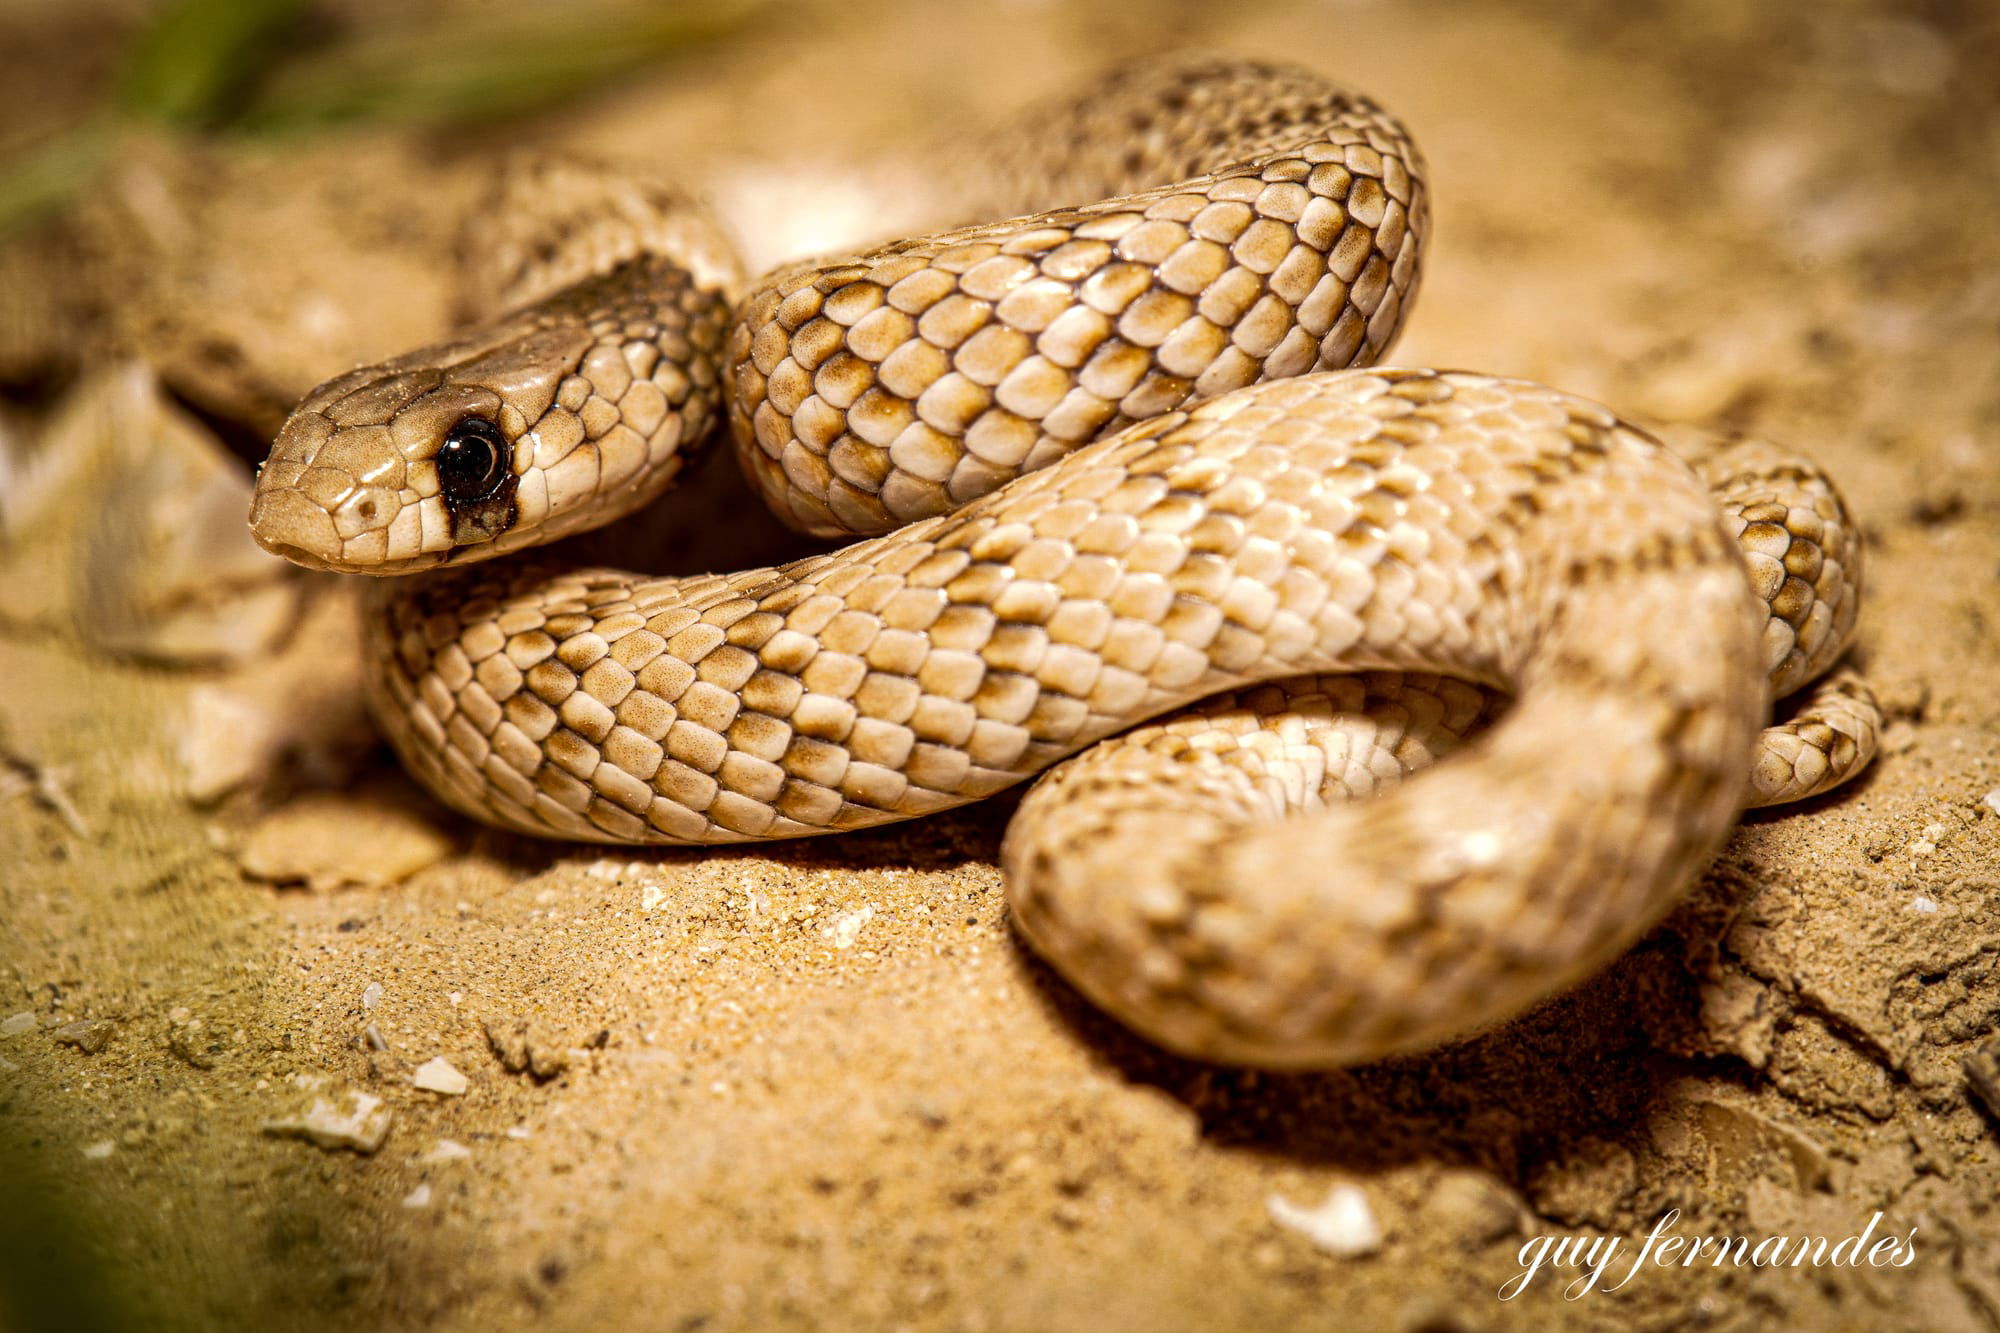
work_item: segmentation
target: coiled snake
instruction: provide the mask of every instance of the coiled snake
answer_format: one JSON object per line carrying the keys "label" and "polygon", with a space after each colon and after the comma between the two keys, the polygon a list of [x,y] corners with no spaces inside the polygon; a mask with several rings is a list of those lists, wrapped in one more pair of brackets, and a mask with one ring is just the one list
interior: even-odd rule
{"label": "coiled snake", "polygon": [[[475,228],[481,288],[510,312],[462,337],[329,380],[294,409],[260,474],[250,523],[262,544],[306,566],[384,574],[454,568],[381,586],[367,636],[373,711],[409,768],[450,805],[481,820],[549,837],[636,843],[718,843],[862,828],[972,801],[1058,764],[1024,801],[1003,848],[1013,919],[1058,970],[1129,1025],[1190,1055],[1279,1066],[1360,1061],[1490,1024],[1602,965],[1666,911],[1747,804],[1797,799],[1849,777],[1873,754],[1874,705],[1851,676],[1823,685],[1789,724],[1764,730],[1769,700],[1824,673],[1849,640],[1858,599],[1858,535],[1827,482],[1769,445],[1736,443],[1689,464],[1599,406],[1531,383],[1427,370],[1375,370],[1415,292],[1428,218],[1423,163],[1402,126],[1374,104],[1293,69],[1215,60],[1134,68],[1037,114],[989,160],[995,210],[1020,216],[775,271],[742,295],[729,249],[697,209],[670,191],[578,162],[513,170]],[[494,557],[596,525],[651,501],[724,412],[746,472],[780,515],[808,531],[867,539],[779,568],[673,579]],[[1511,695],[1503,716],[1456,760],[1373,800],[1353,801],[1452,751]],[[1204,698],[1201,710],[1127,730]]]}

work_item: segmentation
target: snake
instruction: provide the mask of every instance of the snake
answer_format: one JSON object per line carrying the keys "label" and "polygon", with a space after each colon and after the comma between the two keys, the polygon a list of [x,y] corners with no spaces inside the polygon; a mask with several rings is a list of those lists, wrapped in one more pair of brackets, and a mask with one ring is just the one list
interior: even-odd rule
{"label": "snake", "polygon": [[[332,378],[299,401],[259,471],[249,523],[264,547],[308,568],[393,576],[369,584],[363,644],[370,709],[407,769],[447,805],[485,823],[549,839],[714,846],[868,828],[976,801],[1037,775],[1000,848],[1012,922],[1031,947],[1093,1002],[1159,1045],[1196,1058],[1272,1068],[1339,1066],[1422,1048],[1498,1023],[1607,964],[1674,906],[1746,807],[1815,796],[1868,765],[1878,718],[1864,682],[1835,665],[1853,636],[1861,579],[1860,533],[1828,478],[1808,461],[1761,440],[1720,441],[1685,458],[1599,404],[1494,374],[1381,365],[1415,296],[1430,219],[1425,163],[1405,127],[1378,104],[1311,70],[1215,57],[1129,64],[984,140],[960,226],[788,264],[747,283],[721,226],[675,184],[579,158],[511,162],[467,225],[468,286],[491,314],[444,341]],[[847,545],[780,566],[679,577],[579,565],[536,547],[642,509],[718,437],[780,520]],[[1817,681],[1787,720],[1771,725],[1771,701]]]}

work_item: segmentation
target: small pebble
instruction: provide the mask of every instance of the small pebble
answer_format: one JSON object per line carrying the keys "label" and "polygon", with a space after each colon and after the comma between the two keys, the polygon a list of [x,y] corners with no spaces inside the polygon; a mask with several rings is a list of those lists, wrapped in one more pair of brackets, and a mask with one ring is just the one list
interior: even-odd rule
{"label": "small pebble", "polygon": [[364,989],[361,996],[361,1003],[364,1010],[372,1010],[380,1000],[384,992],[384,988],[379,983],[371,982]]}
{"label": "small pebble", "polygon": [[1470,1252],[1519,1233],[1525,1209],[1519,1197],[1493,1176],[1471,1169],[1445,1169],[1431,1188],[1424,1208],[1444,1235],[1455,1237],[1462,1249]]}
{"label": "small pebble", "polygon": [[412,1085],[418,1088],[448,1096],[463,1096],[467,1090],[469,1083],[466,1077],[442,1057],[435,1057],[419,1067],[412,1075]]}
{"label": "small pebble", "polygon": [[1910,910],[1926,914],[1934,913],[1939,909],[1936,901],[1926,896],[1918,895],[1913,897],[1908,905]]}
{"label": "small pebble", "polygon": [[324,1149],[347,1148],[365,1154],[375,1153],[386,1139],[394,1116],[380,1098],[354,1089],[346,1089],[327,1096],[315,1097],[301,1114],[265,1121],[261,1127],[266,1134],[305,1139]]}
{"label": "small pebble", "polygon": [[269,762],[275,726],[268,713],[243,696],[204,684],[189,692],[186,713],[178,729],[177,754],[189,798],[198,804],[209,804],[252,778]]}
{"label": "small pebble", "polygon": [[96,1054],[108,1044],[115,1030],[114,1025],[108,1021],[100,1019],[86,1019],[69,1023],[53,1029],[51,1034],[57,1042],[74,1046],[87,1054]]}
{"label": "small pebble", "polygon": [[225,1044],[217,1034],[206,1032],[203,1020],[196,1018],[186,1006],[176,1006],[169,1014],[168,1045],[171,1052],[193,1068],[205,1071],[214,1068],[217,1057],[225,1051]]}
{"label": "small pebble", "polygon": [[14,1037],[34,1030],[37,1024],[36,1016],[30,1011],[20,1011],[0,1021],[0,1038]]}
{"label": "small pebble", "polygon": [[297,618],[302,580],[255,544],[242,520],[253,487],[249,476],[212,432],[177,407],[147,369],[134,366],[87,387],[96,395],[96,416],[109,482],[92,498],[93,518],[84,528],[76,628],[85,639],[108,652],[161,664],[210,666],[258,660],[272,650]]}
{"label": "small pebble", "polygon": [[2000,787],[1987,792],[1983,798],[1983,803],[1994,815],[2000,815]]}
{"label": "small pebble", "polygon": [[528,1072],[539,1081],[546,1081],[566,1070],[569,1059],[568,1052],[561,1040],[541,1024],[514,1016],[496,1016],[483,1019],[482,1026],[491,1050],[505,1068],[514,1073]]}
{"label": "small pebble", "polygon": [[871,904],[852,912],[843,913],[837,917],[828,933],[834,948],[844,950],[852,948],[862,929],[876,914]]}
{"label": "small pebble", "polygon": [[418,1209],[428,1207],[432,1198],[431,1188],[428,1183],[421,1183],[400,1201],[403,1208]]}
{"label": "small pebble", "polygon": [[430,1163],[443,1163],[468,1160],[473,1156],[471,1150],[454,1140],[448,1139],[439,1139],[435,1145],[421,1160]]}
{"label": "small pebble", "polygon": [[379,1052],[388,1052],[389,1044],[377,1026],[370,1023],[364,1030],[363,1036],[370,1049]]}
{"label": "small pebble", "polygon": [[109,1158],[115,1150],[116,1144],[113,1140],[105,1139],[86,1146],[82,1149],[82,1154],[86,1159],[95,1160],[101,1160]]}
{"label": "small pebble", "polygon": [[1357,1185],[1341,1184],[1333,1187],[1323,1202],[1315,1208],[1307,1208],[1274,1194],[1267,1199],[1268,1213],[1278,1224],[1303,1235],[1322,1251],[1340,1257],[1358,1257],[1380,1249],[1383,1241],[1381,1229],[1365,1194]]}

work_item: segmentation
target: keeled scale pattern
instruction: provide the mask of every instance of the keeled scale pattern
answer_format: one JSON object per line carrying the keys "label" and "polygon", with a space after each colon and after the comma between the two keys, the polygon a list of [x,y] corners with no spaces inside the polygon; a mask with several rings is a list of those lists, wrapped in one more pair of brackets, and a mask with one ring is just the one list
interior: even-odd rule
{"label": "keeled scale pattern", "polygon": [[714,842],[865,826],[978,798],[1134,721],[1251,680],[1362,668],[1439,671],[1519,693],[1479,762],[1447,766],[1427,780],[1421,806],[1390,795],[1369,805],[1363,846],[1333,808],[1216,845],[1193,819],[1106,821],[1106,803],[1060,803],[1055,836],[1007,849],[1016,919],[1051,961],[1128,1022],[1180,1048],[1268,1062],[1352,1058],[1514,1009],[1626,943],[1667,904],[1735,817],[1766,689],[1755,664],[1760,620],[1707,493],[1681,462],[1595,406],[1540,387],[1476,376],[1397,371],[1319,375],[1259,385],[1122,433],[950,515],[784,568],[678,581],[475,566],[395,598],[375,645],[379,707],[407,764],[457,807],[524,831],[598,840]]}
{"label": "keeled scale pattern", "polygon": [[1019,151],[996,164],[1019,198],[1044,197],[1061,189],[1131,191],[1106,200],[899,242],[863,255],[784,268],[759,282],[742,303],[726,356],[732,431],[747,472],[775,509],[800,528],[823,535],[875,533],[948,511],[1121,426],[1262,380],[1376,362],[1393,341],[1416,284],[1427,209],[1421,161],[1401,124],[1372,104],[1297,70],[1214,61],[1148,71],[1027,119]]}
{"label": "keeled scale pattern", "polygon": [[1510,667],[1525,606],[1494,591],[1521,573],[1506,530],[1521,495],[1548,484],[1535,472],[1595,461],[1564,433],[1579,400],[1481,377],[1398,372],[1278,381],[1139,427],[953,515],[781,569],[679,580],[478,566],[397,597],[384,653],[394,716],[410,716],[405,758],[440,776],[458,804],[516,827],[563,836],[684,842],[790,835],[883,822],[980,797],[1143,717],[1247,679],[1355,667],[1437,668],[1496,682]]}

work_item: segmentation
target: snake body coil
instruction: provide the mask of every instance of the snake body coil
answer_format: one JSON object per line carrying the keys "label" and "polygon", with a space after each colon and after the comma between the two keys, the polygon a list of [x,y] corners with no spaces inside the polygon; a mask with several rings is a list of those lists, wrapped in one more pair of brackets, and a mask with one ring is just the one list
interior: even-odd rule
{"label": "snake body coil", "polygon": [[[1855,530],[1818,474],[1765,446],[1741,445],[1703,461],[1710,485],[1654,440],[1591,403],[1531,384],[1463,373],[1363,369],[1389,346],[1413,290],[1426,219],[1421,163],[1402,128],[1373,105],[1291,70],[1212,62],[1136,72],[1032,118],[1033,137],[1067,151],[1040,183],[1003,157],[994,174],[1023,201],[1116,192],[1122,173],[1174,183],[778,271],[738,302],[725,247],[674,197],[585,167],[542,167],[523,198],[569,198],[557,246],[491,237],[496,289],[537,298],[469,336],[328,382],[295,410],[260,477],[252,524],[261,542],[305,564],[387,573],[469,562],[596,524],[650,500],[725,403],[745,470],[781,514],[808,531],[888,534],[780,568],[671,579],[515,560],[392,583],[370,623],[373,708],[409,767],[456,809],[525,832],[595,841],[713,843],[863,828],[981,798],[1146,719],[1235,687],[1273,684],[1136,732],[1060,766],[1024,803],[1004,853],[1021,930],[1087,993],[1154,1038],[1193,1054],[1282,1066],[1368,1059],[1500,1018],[1606,961],[1668,907],[1747,801],[1792,799],[1845,778],[1872,752],[1872,708],[1858,683],[1841,677],[1785,728],[1759,731],[1770,697],[1825,671],[1852,633],[1858,564]],[[1470,755],[1367,803],[1344,803],[1457,747],[1514,697]]]}

